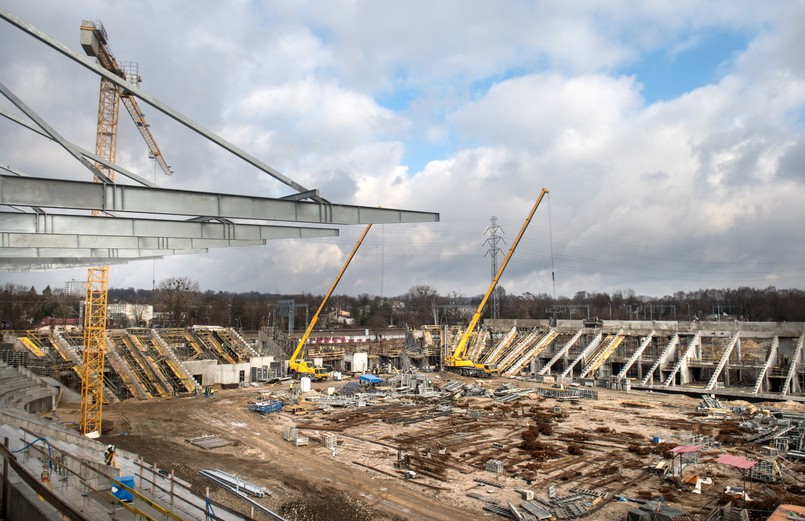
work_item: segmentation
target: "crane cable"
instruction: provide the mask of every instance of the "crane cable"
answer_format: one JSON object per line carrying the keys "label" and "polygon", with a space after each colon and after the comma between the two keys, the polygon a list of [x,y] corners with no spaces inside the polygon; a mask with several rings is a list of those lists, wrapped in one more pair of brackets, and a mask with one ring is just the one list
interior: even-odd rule
{"label": "crane cable", "polygon": [[552,285],[553,291],[553,298],[556,302],[556,288],[555,277],[554,256],[553,247],[552,232],[551,209],[551,197],[549,192],[548,197],[548,213],[549,235],[550,250],[551,266]]}

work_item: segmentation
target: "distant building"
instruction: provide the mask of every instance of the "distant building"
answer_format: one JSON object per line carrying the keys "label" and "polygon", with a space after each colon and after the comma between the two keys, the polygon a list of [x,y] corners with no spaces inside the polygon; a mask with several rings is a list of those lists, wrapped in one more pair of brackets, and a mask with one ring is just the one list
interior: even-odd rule
{"label": "distant building", "polygon": [[348,311],[340,309],[337,309],[327,314],[327,317],[330,322],[333,323],[350,326],[355,324],[355,319],[351,317],[351,313]]}
{"label": "distant building", "polygon": [[154,317],[153,305],[141,304],[115,303],[107,305],[107,319],[112,321],[121,322],[126,322],[130,325],[135,326],[145,326],[150,324]]}
{"label": "distant building", "polygon": [[83,296],[86,291],[86,281],[82,280],[70,280],[65,283],[65,294],[73,296]]}
{"label": "distant building", "polygon": [[69,318],[65,317],[44,317],[36,327],[37,331],[70,331],[68,332],[77,331],[80,327],[80,319],[73,317]]}

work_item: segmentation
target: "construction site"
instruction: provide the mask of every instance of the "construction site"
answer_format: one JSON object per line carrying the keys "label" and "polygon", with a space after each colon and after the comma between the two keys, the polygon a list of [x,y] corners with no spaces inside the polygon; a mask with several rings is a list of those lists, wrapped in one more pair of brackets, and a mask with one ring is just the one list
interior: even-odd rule
{"label": "construction site", "polygon": [[[462,519],[670,521],[805,519],[805,322],[611,320],[515,319],[483,318],[501,277],[548,190],[543,188],[472,316],[465,323],[383,329],[382,334],[364,329],[317,329],[318,320],[373,224],[436,223],[439,213],[335,204],[290,179],[141,91],[135,73],[120,66],[107,46],[108,35],[100,22],[83,21],[80,44],[93,61],[79,55],[1,7],[2,19],[102,77],[96,151],[92,153],[66,141],[1,82],[2,92],[28,119],[2,114],[59,144],[92,172],[94,183],[1,174],[0,204],[31,210],[1,215],[5,269],[88,267],[82,327],[5,331],[0,346],[0,407],[3,469],[2,518],[12,521],[39,519],[104,520],[453,520]],[[337,236],[337,226],[364,225],[365,229],[304,329],[246,331],[220,325],[107,329],[109,264],[210,248],[263,244],[269,239]],[[105,119],[103,111],[125,104],[154,158],[162,157],[135,98],[154,107],[294,190],[294,194],[278,199],[162,189],[114,164],[117,117]],[[141,186],[114,183],[114,172],[120,173]],[[133,216],[153,212],[175,219]],[[59,212],[66,207],[87,215]]]}
{"label": "construction site", "polygon": [[[115,445],[140,491],[151,501],[176,504],[181,486],[247,519],[471,519],[492,517],[535,519],[619,519],[662,496],[662,509],[676,509],[675,519],[706,519],[716,511],[758,512],[778,503],[801,503],[805,460],[805,398],[803,391],[802,324],[723,323],[559,322],[555,325],[489,322],[471,337],[469,355],[499,368],[499,374],[482,379],[441,371],[442,352],[457,345],[463,329],[430,327],[379,343],[357,336],[317,336],[307,354],[333,368],[327,380],[287,378],[288,353],[268,354],[278,347],[269,340],[261,345],[225,328],[109,331],[102,443]],[[22,332],[3,356],[9,365],[3,371],[4,422],[23,446],[46,434],[55,453],[68,452],[81,436],[68,427],[79,422],[79,338],[58,332]],[[113,469],[102,469],[103,444],[84,439],[98,447],[74,455],[81,471],[50,474],[55,491],[104,486],[73,479],[92,469],[113,476]],[[204,472],[223,472],[264,491],[258,496],[242,497]],[[43,453],[24,456],[37,473],[43,470]],[[181,518],[204,518],[184,505],[176,513]],[[742,459],[751,467],[735,467],[726,456]],[[745,492],[747,497],[725,494],[726,487]]]}

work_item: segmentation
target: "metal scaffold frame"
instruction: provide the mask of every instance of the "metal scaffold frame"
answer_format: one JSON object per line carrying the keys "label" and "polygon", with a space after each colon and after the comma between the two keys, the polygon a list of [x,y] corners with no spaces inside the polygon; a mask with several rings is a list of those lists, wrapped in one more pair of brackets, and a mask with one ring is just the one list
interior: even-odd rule
{"label": "metal scaffold frame", "polygon": [[101,433],[104,379],[107,310],[108,266],[88,269],[87,287],[85,296],[82,373],[81,402],[81,433],[88,434],[94,432]]}

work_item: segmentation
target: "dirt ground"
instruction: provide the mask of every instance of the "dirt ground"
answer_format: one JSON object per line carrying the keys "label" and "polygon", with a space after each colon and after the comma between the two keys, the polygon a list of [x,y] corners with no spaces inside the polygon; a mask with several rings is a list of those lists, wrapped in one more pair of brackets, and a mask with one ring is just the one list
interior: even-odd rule
{"label": "dirt ground", "polygon": [[[247,515],[248,506],[198,475],[200,469],[222,469],[269,489],[273,494],[259,501],[292,521],[503,519],[482,509],[486,502],[521,504],[521,490],[532,490],[537,497],[548,498],[550,486],[561,496],[580,489],[606,494],[587,518],[595,520],[618,520],[639,501],[663,496],[664,501],[698,519],[728,500],[723,492],[727,485],[743,485],[739,470],[713,463],[724,452],[757,460],[764,455],[762,447],[744,442],[738,419],[728,416],[713,418],[695,412],[699,399],[674,394],[598,389],[599,400],[562,401],[533,394],[506,404],[491,398],[424,398],[409,396],[370,399],[365,407],[337,408],[300,415],[284,412],[261,415],[250,411],[260,392],[273,391],[279,399],[288,394],[286,384],[218,391],[216,398],[191,397],[140,402],[132,400],[104,407],[104,419],[113,429],[101,440],[137,453],[147,461],[188,481],[200,495],[209,486],[213,499]],[[687,443],[694,434],[722,441],[722,447],[702,450],[698,463],[685,468],[683,478],[695,474],[713,481],[698,495],[659,475],[653,468],[673,446]],[[784,462],[782,483],[751,483],[755,509],[770,509],[781,501],[804,505],[805,464]],[[213,434],[236,442],[231,446],[206,450],[187,443],[186,438]],[[282,438],[292,425],[311,440],[308,446],[296,446]],[[491,390],[506,381],[522,388],[537,388],[534,382],[495,379],[482,381]],[[336,434],[339,443],[334,452],[317,441],[324,432]],[[802,403],[789,402],[768,404],[790,412],[805,413]],[[431,375],[436,386],[449,380],[475,381],[450,374]],[[496,473],[484,469],[489,460],[499,460],[504,472]],[[345,382],[315,383],[313,393]],[[418,473],[415,479],[402,479],[406,468]],[[59,409],[62,419],[77,411]],[[254,519],[268,519],[258,512]],[[666,443],[654,443],[655,436]]]}

